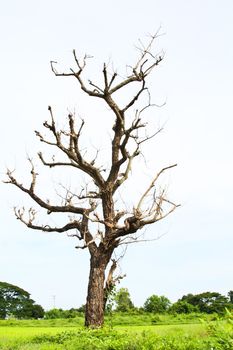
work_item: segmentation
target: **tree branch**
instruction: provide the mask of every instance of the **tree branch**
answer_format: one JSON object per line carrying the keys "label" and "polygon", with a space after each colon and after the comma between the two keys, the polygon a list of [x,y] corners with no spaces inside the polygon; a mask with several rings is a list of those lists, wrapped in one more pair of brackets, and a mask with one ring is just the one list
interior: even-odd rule
{"label": "tree branch", "polygon": [[[79,126],[75,126],[75,117],[72,113],[68,115],[68,129],[59,129],[56,124],[52,108],[48,107],[50,117],[49,121],[45,121],[43,125],[49,133],[49,139],[36,130],[35,132],[40,141],[48,145],[56,147],[63,155],[60,161],[52,157],[51,161],[47,161],[41,152],[37,153],[43,165],[50,168],[66,166],[75,168],[90,177],[92,182],[91,191],[83,188],[78,194],[64,188],[66,192],[61,197],[61,205],[53,205],[36,194],[37,174],[31,159],[31,182],[27,188],[15,178],[12,171],[7,170],[8,183],[12,184],[28,195],[41,207],[47,210],[48,214],[58,212],[78,214],[78,219],[74,218],[67,224],[61,227],[52,227],[48,225],[38,225],[34,223],[36,212],[31,208],[28,212],[28,218],[24,219],[25,209],[15,210],[16,217],[29,227],[46,232],[63,232],[75,229],[78,233],[70,235],[77,237],[84,244],[76,247],[81,249],[88,248],[92,254],[107,255],[109,260],[113,251],[119,244],[128,243],[140,240],[132,235],[145,226],[165,218],[179,206],[167,199],[163,189],[158,195],[155,191],[156,182],[165,171],[176,166],[176,164],[166,167],[159,171],[141,196],[136,206],[129,212],[115,210],[115,192],[128,178],[131,171],[134,158],[140,154],[143,143],[155,136],[161,129],[152,135],[146,134],[146,125],[142,117],[147,108],[152,107],[150,94],[146,85],[147,77],[163,59],[163,54],[155,55],[152,51],[152,45],[159,35],[157,31],[155,35],[151,36],[148,44],[139,48],[140,53],[135,65],[130,67],[130,74],[126,77],[120,78],[116,72],[110,73],[105,62],[102,71],[102,83],[100,84],[84,77],[83,73],[86,67],[87,61],[90,56],[85,55],[81,60],[77,57],[75,49],[73,53],[75,68],[65,73],[57,72],[55,60],[50,62],[52,71],[56,76],[71,76],[76,79],[81,90],[90,97],[95,97],[103,99],[113,114],[114,120],[111,150],[111,160],[109,168],[107,168],[105,176],[102,175],[101,168],[96,166],[98,151],[94,159],[88,160],[81,147],[81,136],[84,125],[83,119]],[[114,93],[123,92],[124,88],[132,86],[138,86],[136,90],[123,106],[116,102]],[[106,282],[106,291],[113,282],[113,274],[115,267],[114,260]],[[148,95],[148,100],[142,109],[138,108],[137,102],[143,95],[145,90]],[[149,195],[153,197],[147,208],[145,202]],[[89,229],[89,223],[92,228],[98,228],[94,235]],[[104,226],[103,233],[99,229],[100,224]],[[131,117],[129,111],[136,110]]]}
{"label": "tree branch", "polygon": [[34,183],[35,176],[36,175],[32,174],[32,180],[30,188],[28,189],[18,182],[17,181],[13,175],[13,172],[8,169],[7,171],[7,175],[9,179],[8,181],[3,182],[11,184],[17,187],[22,191],[28,194],[38,205],[47,210],[49,214],[53,212],[65,212],[79,214],[83,215],[86,209],[81,207],[76,207],[71,205],[59,206],[54,205],[50,205],[49,202],[46,202],[34,193],[35,181]]}
{"label": "tree branch", "polygon": [[142,204],[146,197],[154,186],[156,181],[157,181],[161,174],[165,172],[167,170],[177,166],[177,164],[173,164],[173,165],[166,167],[160,170],[159,173],[157,173],[150,185],[144,193],[140,199],[136,208],[136,211],[140,212],[141,210],[141,208]]}
{"label": "tree branch", "polygon": [[32,224],[35,219],[35,217],[36,211],[32,208],[30,208],[28,212],[29,216],[29,218],[27,221],[24,217],[25,212],[25,208],[23,207],[22,209],[18,209],[14,208],[14,211],[17,218],[18,219],[28,227],[35,230],[39,230],[45,232],[57,232],[61,233],[66,232],[69,230],[76,229],[80,229],[81,225],[80,226],[80,221],[76,221],[76,220],[67,224],[62,227],[52,227],[49,225],[44,225],[44,226]]}

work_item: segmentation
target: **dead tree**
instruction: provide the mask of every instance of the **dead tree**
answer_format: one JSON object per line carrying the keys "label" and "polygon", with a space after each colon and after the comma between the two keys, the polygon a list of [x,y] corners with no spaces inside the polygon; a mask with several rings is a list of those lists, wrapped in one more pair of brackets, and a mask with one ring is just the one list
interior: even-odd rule
{"label": "dead tree", "polygon": [[[88,55],[79,60],[74,49],[73,53],[76,69],[72,69],[67,73],[58,72],[52,60],[51,67],[54,74],[59,77],[66,77],[70,76],[76,79],[81,90],[91,98],[95,98],[104,101],[110,110],[109,114],[112,119],[112,141],[109,150],[111,154],[111,165],[103,172],[101,167],[97,165],[97,157],[89,161],[82,150],[80,137],[84,126],[83,120],[77,128],[73,114],[68,114],[68,126],[67,131],[58,129],[52,108],[48,107],[50,119],[42,124],[50,136],[49,138],[36,131],[35,132],[40,141],[50,147],[55,147],[63,155],[62,160],[47,160],[42,152],[38,153],[39,158],[44,166],[50,168],[70,167],[88,176],[92,183],[91,187],[84,189],[79,193],[75,193],[67,189],[65,199],[61,204],[52,204],[52,200],[44,199],[37,194],[36,187],[38,175],[31,159],[31,185],[27,186],[18,181],[12,170],[7,171],[8,178],[6,182],[16,186],[30,197],[35,203],[49,214],[58,213],[69,213],[69,220],[64,226],[54,227],[47,225],[37,224],[35,209],[31,208],[28,210],[15,208],[15,216],[29,228],[46,232],[57,232],[64,233],[71,232],[70,236],[76,236],[82,243],[75,248],[87,249],[90,254],[90,272],[86,303],[85,326],[94,327],[102,326],[104,319],[104,305],[106,301],[106,294],[114,282],[113,273],[116,267],[116,261],[112,260],[113,264],[109,271],[109,276],[105,278],[106,270],[114,251],[119,245],[137,241],[137,234],[139,230],[166,217],[176,209],[178,205],[167,199],[165,191],[156,187],[157,182],[163,173],[177,164],[171,165],[165,167],[158,172],[147,186],[130,212],[123,207],[122,210],[116,209],[115,202],[120,187],[128,178],[131,171],[133,162],[141,153],[141,145],[152,137],[140,132],[146,128],[146,124],[143,120],[143,114],[147,108],[151,107],[150,96],[146,84],[147,78],[163,59],[163,55],[153,55],[152,46],[157,36],[151,36],[148,46],[141,46],[138,60],[134,66],[130,68],[130,75],[122,79],[115,71],[111,74],[106,64],[103,65],[103,87],[83,78],[83,72],[87,63]],[[124,89],[134,84],[139,88],[122,108],[116,101],[115,94],[124,93]],[[148,99],[142,108],[136,110],[136,105],[145,94]],[[149,206],[147,198],[151,199]]]}

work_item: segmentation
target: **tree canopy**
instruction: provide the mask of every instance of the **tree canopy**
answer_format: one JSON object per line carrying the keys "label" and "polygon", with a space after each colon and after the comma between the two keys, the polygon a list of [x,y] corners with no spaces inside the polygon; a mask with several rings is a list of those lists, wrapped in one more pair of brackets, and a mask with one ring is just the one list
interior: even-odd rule
{"label": "tree canopy", "polygon": [[221,293],[213,292],[202,292],[204,293],[196,294],[197,295],[190,294],[184,295],[181,299],[181,301],[185,301],[190,304],[194,306],[199,307],[198,308],[200,312],[209,313],[222,313],[226,310],[224,309],[229,306],[229,301],[227,297],[220,294]]}
{"label": "tree canopy", "polygon": [[232,305],[233,303],[233,290],[230,290],[228,293],[229,300]]}
{"label": "tree canopy", "polygon": [[167,311],[171,305],[171,303],[169,299],[164,296],[161,296],[153,295],[149,297],[144,304],[144,310],[148,312],[159,313],[163,313]]}
{"label": "tree canopy", "polygon": [[116,307],[116,311],[125,312],[127,312],[133,309],[134,307],[133,303],[131,300],[130,294],[127,288],[120,288],[118,292],[116,293],[115,297]]}
{"label": "tree canopy", "polygon": [[169,308],[169,312],[173,314],[187,314],[195,312],[199,312],[199,310],[198,306],[195,306],[191,304],[184,300],[180,300],[176,302],[172,304],[173,305]]}
{"label": "tree canopy", "polygon": [[20,319],[31,318],[43,318],[44,312],[42,306],[35,304],[34,300],[31,299],[29,293],[23,289],[17,286],[10,284],[6,282],[0,282],[0,318],[4,319],[8,317],[13,316]]}

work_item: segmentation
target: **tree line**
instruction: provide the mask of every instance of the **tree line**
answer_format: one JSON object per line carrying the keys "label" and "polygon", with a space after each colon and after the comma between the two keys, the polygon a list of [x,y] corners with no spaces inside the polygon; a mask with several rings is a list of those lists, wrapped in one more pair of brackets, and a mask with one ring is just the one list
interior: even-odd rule
{"label": "tree line", "polygon": [[[144,313],[166,314],[164,313],[177,314],[204,313],[211,314],[215,313],[220,314],[224,314],[226,309],[233,309],[233,291],[228,292],[227,297],[217,292],[205,292],[197,294],[188,294],[183,296],[177,301],[173,303],[165,296],[152,295],[148,297],[142,307],[138,307],[134,306],[127,288],[120,288],[113,296],[106,306],[106,313],[112,312],[131,313]],[[79,314],[85,312],[85,305],[83,305],[76,309],[73,308],[69,310],[56,309],[52,309],[44,313],[46,318],[50,319],[55,318],[74,318]]]}
{"label": "tree line", "polygon": [[[143,307],[136,307],[132,301],[130,294],[127,288],[121,288],[117,291],[115,291],[109,299],[106,305],[105,313],[115,312],[128,313],[148,313],[163,314],[167,313],[174,314],[204,313],[211,314],[215,313],[220,314],[224,314],[226,309],[233,310],[233,292],[232,290],[228,292],[227,297],[217,292],[205,292],[197,294],[188,294],[183,296],[177,301],[173,303],[165,296],[152,295],[145,300]],[[39,319],[44,318],[48,319],[65,318],[74,318],[85,313],[85,305],[67,310],[53,308],[52,310],[45,311],[42,306],[35,303],[35,301],[30,298],[30,294],[20,287],[4,282],[0,282],[0,319],[5,319],[10,317],[14,317],[18,319]]]}
{"label": "tree line", "polygon": [[[120,288],[113,296],[106,305],[106,313],[112,312],[131,313],[146,313],[163,314],[167,313],[174,314],[179,314],[202,313],[211,314],[216,313],[220,315],[225,313],[226,309],[233,309],[233,291],[228,292],[227,297],[217,292],[205,292],[197,294],[188,294],[183,296],[177,301],[173,303],[165,296],[152,295],[148,297],[142,307],[138,307],[134,306],[127,288]],[[85,305],[83,305],[76,309],[73,308],[69,310],[55,309],[48,310],[45,314],[45,318],[51,319],[54,318],[73,318],[77,316],[77,314],[85,312]]]}
{"label": "tree line", "polygon": [[116,292],[113,298],[113,302],[107,306],[118,312],[129,312],[135,310],[147,312],[154,313],[162,314],[167,312],[172,313],[192,313],[196,312],[207,313],[217,313],[219,314],[224,313],[226,308],[233,309],[233,291],[228,292],[227,296],[222,295],[217,292],[205,292],[197,294],[188,294],[183,296],[177,301],[173,303],[165,296],[152,295],[147,298],[143,306],[139,308],[135,307],[131,299],[130,294],[127,288],[122,288],[117,292]]}

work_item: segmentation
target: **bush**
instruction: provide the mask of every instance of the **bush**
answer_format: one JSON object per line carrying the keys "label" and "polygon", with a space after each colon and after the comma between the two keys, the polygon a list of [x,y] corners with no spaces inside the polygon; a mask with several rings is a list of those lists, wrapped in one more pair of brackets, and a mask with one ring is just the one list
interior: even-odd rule
{"label": "bush", "polygon": [[230,311],[226,310],[226,315],[225,320],[219,319],[218,321],[207,324],[207,330],[209,337],[209,343],[212,349],[217,350],[232,350],[233,348],[233,315]]}
{"label": "bush", "polygon": [[161,320],[159,316],[158,315],[154,315],[151,319],[151,323],[154,324],[161,323]]}
{"label": "bush", "polygon": [[63,319],[74,318],[83,313],[78,311],[80,310],[76,309],[73,308],[69,310],[55,309],[57,308],[53,309],[52,309],[46,312],[45,313],[45,319]]}
{"label": "bush", "polygon": [[187,336],[182,330],[177,334],[161,336],[157,335],[153,332],[148,331],[144,331],[140,333],[120,332],[105,329],[99,330],[81,330],[78,332],[63,332],[52,336],[48,335],[34,337],[33,342],[36,345],[43,344],[54,346],[50,349],[73,350],[149,350],[211,350],[228,350],[232,349],[232,334],[226,331],[224,327],[221,330],[218,325],[211,329],[211,339],[192,336]]}

